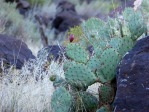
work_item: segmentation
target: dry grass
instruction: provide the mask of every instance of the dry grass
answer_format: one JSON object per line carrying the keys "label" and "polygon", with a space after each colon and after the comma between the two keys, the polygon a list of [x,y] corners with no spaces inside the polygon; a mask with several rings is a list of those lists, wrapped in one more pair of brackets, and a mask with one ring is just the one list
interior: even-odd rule
{"label": "dry grass", "polygon": [[[55,89],[54,88],[52,83],[49,79],[49,76],[54,74],[57,75],[63,75],[63,70],[62,66],[55,62],[52,62],[47,69],[48,70],[42,71],[42,65],[45,63],[41,63],[41,59],[39,59],[36,61],[34,60],[30,62],[26,63],[26,65],[19,71],[12,68],[8,69],[10,70],[5,71],[1,74],[0,85],[0,112],[51,112],[50,104],[51,98],[51,96]],[[41,79],[42,76],[42,81]],[[38,78],[38,82],[37,80]]]}

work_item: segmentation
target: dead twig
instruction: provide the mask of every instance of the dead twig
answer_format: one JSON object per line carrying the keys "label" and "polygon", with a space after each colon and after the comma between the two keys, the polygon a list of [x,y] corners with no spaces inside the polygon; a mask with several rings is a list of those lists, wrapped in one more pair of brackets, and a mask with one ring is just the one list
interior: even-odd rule
{"label": "dead twig", "polygon": [[44,29],[45,29],[45,25],[43,23],[41,18],[37,15],[35,15],[35,18],[38,22],[40,26],[39,31],[40,29],[41,39],[42,43],[44,47],[48,46],[48,38],[45,34]]}

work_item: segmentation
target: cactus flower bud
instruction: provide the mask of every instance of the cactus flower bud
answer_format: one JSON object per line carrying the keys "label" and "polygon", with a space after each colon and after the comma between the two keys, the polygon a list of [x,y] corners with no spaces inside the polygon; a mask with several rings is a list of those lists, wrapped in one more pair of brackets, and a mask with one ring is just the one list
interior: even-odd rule
{"label": "cactus flower bud", "polygon": [[74,39],[74,35],[72,34],[70,34],[69,40],[71,43]]}

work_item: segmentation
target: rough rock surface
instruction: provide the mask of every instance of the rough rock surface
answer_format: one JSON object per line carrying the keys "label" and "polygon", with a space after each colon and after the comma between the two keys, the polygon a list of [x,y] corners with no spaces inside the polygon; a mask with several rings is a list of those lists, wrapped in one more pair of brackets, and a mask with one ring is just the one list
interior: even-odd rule
{"label": "rough rock surface", "polygon": [[16,39],[13,37],[1,34],[0,35],[0,65],[3,59],[4,63],[4,65],[15,65],[17,69],[21,69],[22,65],[23,67],[24,61],[30,60],[29,59],[31,58],[32,59],[36,58],[35,57],[32,53],[30,49],[29,49],[25,43],[20,40]]}
{"label": "rough rock surface", "polygon": [[54,20],[53,20],[52,24],[52,28],[54,28],[58,31],[56,32],[64,32],[70,28],[71,27],[73,27],[80,24],[81,22],[81,18],[77,13],[75,9],[75,6],[71,3],[67,1],[64,1],[60,2],[57,6],[57,13]]}
{"label": "rough rock surface", "polygon": [[29,10],[31,6],[30,5],[28,1],[24,0],[18,0],[16,8],[19,10],[19,13],[25,16]]}
{"label": "rough rock surface", "polygon": [[117,75],[117,91],[114,103],[115,107],[115,111],[113,112],[149,112],[149,36],[138,41],[132,50],[125,55],[122,60],[118,68]]}
{"label": "rough rock surface", "polygon": [[64,55],[64,47],[56,45],[50,45],[40,50],[37,55],[38,58],[42,58],[43,56],[44,54],[44,56],[47,55],[47,59],[50,63],[53,59],[54,61],[61,60],[62,60]]}

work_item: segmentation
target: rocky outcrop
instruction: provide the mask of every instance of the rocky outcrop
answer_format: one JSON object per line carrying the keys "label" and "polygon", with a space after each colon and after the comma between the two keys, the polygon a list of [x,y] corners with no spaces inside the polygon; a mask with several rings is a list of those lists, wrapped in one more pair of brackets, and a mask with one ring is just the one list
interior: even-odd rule
{"label": "rocky outcrop", "polygon": [[3,61],[5,67],[8,67],[12,65],[16,66],[17,69],[21,69],[22,65],[23,67],[24,62],[29,60],[30,58],[32,59],[36,58],[35,57],[32,53],[30,49],[29,49],[25,43],[20,40],[16,39],[13,37],[1,34],[0,35],[0,65],[1,65]]}
{"label": "rocky outcrop", "polygon": [[77,13],[75,9],[75,6],[71,3],[67,1],[64,1],[60,2],[57,6],[57,12],[55,17],[52,23],[52,28],[55,28],[57,32],[64,32],[70,28],[80,24],[81,22],[81,18]]}
{"label": "rocky outcrop", "polygon": [[149,112],[149,36],[138,41],[132,50],[127,53],[123,58],[118,68],[117,75],[117,91],[114,104],[115,106],[115,111],[113,112]]}

